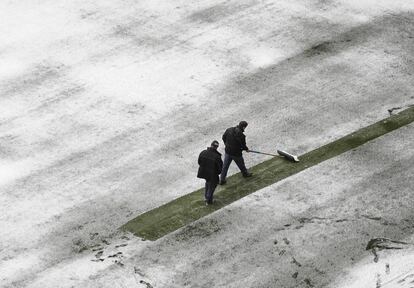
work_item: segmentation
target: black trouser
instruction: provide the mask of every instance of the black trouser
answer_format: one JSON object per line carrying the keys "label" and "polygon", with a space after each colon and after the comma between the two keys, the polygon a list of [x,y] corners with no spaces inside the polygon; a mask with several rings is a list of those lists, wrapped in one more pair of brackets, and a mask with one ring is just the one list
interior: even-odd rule
{"label": "black trouser", "polygon": [[212,203],[213,201],[213,195],[216,188],[218,184],[217,181],[212,181],[206,180],[205,187],[205,199],[207,202],[208,203]]}

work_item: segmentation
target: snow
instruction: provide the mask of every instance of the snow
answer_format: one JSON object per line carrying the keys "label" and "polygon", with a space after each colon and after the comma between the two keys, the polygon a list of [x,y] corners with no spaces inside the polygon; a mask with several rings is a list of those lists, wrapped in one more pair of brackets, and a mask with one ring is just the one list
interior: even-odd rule
{"label": "snow", "polygon": [[[194,157],[214,139],[220,139],[222,131],[243,119],[251,123],[246,132],[249,145],[270,152],[277,146],[300,154],[387,116],[387,108],[412,104],[412,78],[409,74],[412,42],[402,30],[410,25],[410,14],[414,9],[413,2],[400,0],[318,1],[119,1],[41,1],[23,0],[0,2],[0,187],[0,226],[5,233],[0,233],[0,280],[5,287],[141,287],[140,279],[166,287],[174,280],[177,287],[191,279],[192,265],[208,265],[197,261],[198,256],[223,261],[222,284],[231,287],[226,274],[244,279],[253,286],[260,276],[271,277],[272,272],[258,267],[258,274],[246,272],[239,260],[251,259],[251,272],[263,263],[248,251],[239,250],[245,258],[230,253],[223,259],[203,249],[203,241],[176,243],[173,235],[158,243],[148,243],[132,238],[123,252],[124,269],[107,257],[104,262],[94,262],[96,251],[92,251],[94,244],[104,247],[105,257],[118,251],[113,247],[124,242],[116,230],[132,217],[199,188],[203,183],[193,177],[197,167]],[[333,38],[338,51],[308,58],[303,52]],[[308,203],[289,201],[282,197],[276,199],[288,220],[298,210],[308,208]],[[324,180],[337,188],[339,195],[354,185],[328,173]],[[221,240],[236,241],[241,237],[254,237],[248,230],[242,233],[228,228],[231,233]],[[352,280],[362,277],[353,267],[346,268],[338,264],[336,268]],[[241,226],[248,220],[232,218],[242,206],[226,212],[230,228],[235,223]],[[355,264],[368,274],[379,267],[369,264],[369,257]],[[250,166],[265,160],[265,156],[249,155],[245,162]],[[372,162],[367,169],[378,173],[387,168]],[[260,195],[256,209],[272,209]],[[143,266],[146,275],[133,275],[133,266]],[[354,42],[342,44],[338,42],[344,34]],[[214,270],[209,271],[210,287],[214,286]],[[393,264],[396,272],[405,273],[404,267]],[[212,237],[209,248],[221,247]],[[314,251],[305,251],[308,259],[318,254]],[[393,148],[400,140],[386,144]],[[413,263],[407,255],[407,268]],[[399,260],[391,255],[390,264]],[[229,173],[238,172],[233,165]],[[338,276],[332,272],[326,279]],[[304,197],[292,193],[291,198]]]}
{"label": "snow", "polygon": [[35,162],[30,159],[23,159],[25,160],[15,161],[4,161],[0,162],[0,176],[1,174],[0,182],[0,186],[6,185],[9,184],[17,179],[25,176],[29,174],[36,166],[35,167]]}
{"label": "snow", "polygon": [[31,253],[24,253],[10,259],[2,259],[0,266],[2,273],[1,275],[2,279],[17,279],[19,276],[19,274],[26,270],[30,270],[41,262],[40,255],[31,251]]}
{"label": "snow", "polygon": [[251,68],[265,68],[265,67],[278,62],[281,60],[286,58],[286,55],[284,55],[283,51],[271,48],[272,47],[257,47],[259,48],[254,48],[245,52],[250,61],[250,62],[253,67]]}
{"label": "snow", "polygon": [[329,287],[342,288],[347,288],[368,287],[373,286],[373,283],[378,283],[382,287],[409,287],[408,283],[412,278],[414,270],[414,254],[412,249],[408,250],[393,252],[383,256],[380,261],[376,263],[372,262],[372,257],[374,256],[367,257],[357,263],[347,271],[346,277],[341,277],[332,283]]}

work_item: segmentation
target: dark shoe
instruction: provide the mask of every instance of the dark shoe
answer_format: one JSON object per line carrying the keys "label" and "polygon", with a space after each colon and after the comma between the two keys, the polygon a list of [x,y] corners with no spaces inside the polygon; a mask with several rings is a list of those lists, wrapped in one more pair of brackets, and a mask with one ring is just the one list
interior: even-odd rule
{"label": "dark shoe", "polygon": [[244,178],[252,177],[254,175],[252,173],[248,172],[244,174],[243,175]]}
{"label": "dark shoe", "polygon": [[225,180],[220,180],[219,184],[221,185],[225,185],[227,181]]}
{"label": "dark shoe", "polygon": [[208,206],[213,204],[213,201],[209,201],[205,200],[205,205]]}

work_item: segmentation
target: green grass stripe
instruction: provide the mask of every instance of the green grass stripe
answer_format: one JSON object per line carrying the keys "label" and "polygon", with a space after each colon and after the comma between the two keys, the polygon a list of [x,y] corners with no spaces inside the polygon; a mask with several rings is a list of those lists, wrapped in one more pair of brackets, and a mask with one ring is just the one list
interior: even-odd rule
{"label": "green grass stripe", "polygon": [[148,240],[155,240],[230,204],[260,189],[273,184],[281,180],[359,146],[367,142],[410,123],[414,121],[414,106],[399,113],[354,132],[326,145],[322,146],[299,157],[300,162],[296,163],[292,163],[280,158],[272,158],[248,169],[254,173],[253,177],[245,179],[239,173],[229,177],[225,186],[219,186],[215,193],[215,205],[205,206],[204,201],[204,189],[200,189],[191,193],[178,198],[157,208],[146,212],[133,219],[120,228],[129,231],[138,236]]}

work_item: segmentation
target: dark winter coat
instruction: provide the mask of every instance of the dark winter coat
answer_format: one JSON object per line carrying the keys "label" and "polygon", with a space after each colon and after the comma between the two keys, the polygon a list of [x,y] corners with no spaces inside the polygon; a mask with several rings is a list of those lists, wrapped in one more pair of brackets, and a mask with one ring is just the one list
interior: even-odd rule
{"label": "dark winter coat", "polygon": [[222,138],[225,144],[225,152],[230,155],[235,156],[242,156],[242,151],[245,150],[249,150],[247,146],[246,145],[246,138],[244,134],[243,135],[243,130],[238,126],[234,127],[232,127],[227,129],[223,135]]}
{"label": "dark winter coat", "polygon": [[200,165],[197,176],[199,178],[201,178],[211,182],[219,182],[219,177],[217,176],[221,173],[223,164],[220,153],[215,149],[210,147],[200,153],[198,160],[198,164]]}

